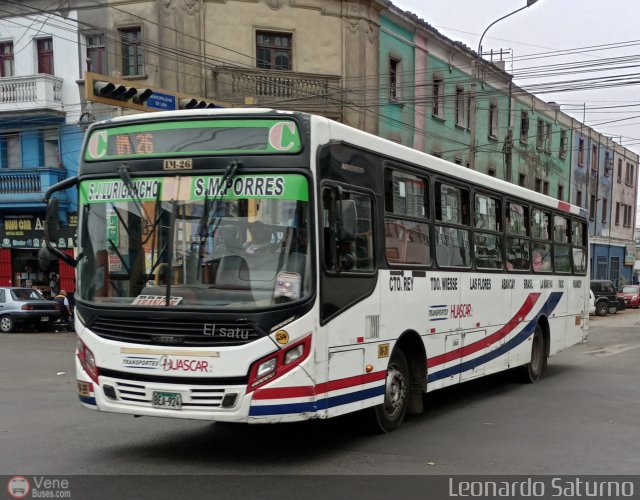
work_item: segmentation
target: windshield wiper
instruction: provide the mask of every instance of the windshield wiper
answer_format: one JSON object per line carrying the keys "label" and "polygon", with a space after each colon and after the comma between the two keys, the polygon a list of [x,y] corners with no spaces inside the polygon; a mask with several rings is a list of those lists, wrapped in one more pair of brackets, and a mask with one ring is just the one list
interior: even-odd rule
{"label": "windshield wiper", "polygon": [[[226,168],[221,182],[219,191],[211,201],[211,206],[207,209],[206,207],[198,227],[198,235],[201,235],[204,228],[209,226],[213,222],[218,205],[226,193],[230,186],[230,184],[240,166],[240,162],[238,160],[234,160]],[[209,199],[205,197],[205,206]]]}
{"label": "windshield wiper", "polygon": [[147,220],[151,220],[147,213],[141,200],[138,194],[138,192],[132,180],[129,170],[128,164],[124,162],[118,166],[117,170],[120,177],[127,189],[133,201],[141,216],[144,215]]}
{"label": "windshield wiper", "polygon": [[[199,252],[197,273],[200,273],[202,264],[204,244],[210,232],[213,237],[222,219],[220,215],[216,221],[215,214],[219,207],[221,201],[229,188],[234,177],[241,164],[238,160],[233,160],[227,167],[224,172],[219,191],[211,201],[211,205],[207,208],[209,197],[205,198],[205,208],[196,233],[199,238]],[[207,229],[212,225],[212,230]]]}

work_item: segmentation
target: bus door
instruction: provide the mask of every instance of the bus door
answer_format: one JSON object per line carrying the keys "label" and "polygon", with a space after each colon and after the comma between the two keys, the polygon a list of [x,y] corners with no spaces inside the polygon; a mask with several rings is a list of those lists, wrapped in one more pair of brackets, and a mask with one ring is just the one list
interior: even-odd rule
{"label": "bus door", "polygon": [[[329,366],[328,381],[333,382],[340,380],[343,384],[348,383],[351,392],[363,389],[362,383],[353,384],[354,377],[362,377],[365,365],[374,361],[373,355],[377,356],[377,350],[374,345],[380,337],[380,296],[374,247],[374,196],[365,190],[351,186],[325,183],[321,192],[322,197],[320,234],[322,260],[321,271],[321,321],[325,326],[326,339],[329,355]],[[332,415],[356,409],[363,402],[354,396],[352,403],[330,410]]]}

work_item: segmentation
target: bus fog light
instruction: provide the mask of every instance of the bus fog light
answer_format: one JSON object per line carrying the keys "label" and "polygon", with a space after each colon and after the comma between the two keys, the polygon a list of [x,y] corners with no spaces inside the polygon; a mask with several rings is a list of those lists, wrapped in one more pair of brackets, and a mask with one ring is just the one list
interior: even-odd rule
{"label": "bus fog light", "polygon": [[281,272],[277,274],[276,285],[274,293],[274,298],[285,298],[291,300],[296,300],[300,298],[301,286],[301,278],[300,274],[292,272]]}
{"label": "bus fog light", "polygon": [[235,406],[237,398],[237,393],[226,393],[222,400],[221,406],[224,408],[230,408],[234,406]]}
{"label": "bus fog light", "polygon": [[284,364],[287,365],[297,360],[303,356],[304,352],[304,344],[301,344],[289,350],[285,353],[284,360]]}
{"label": "bus fog light", "polygon": [[104,385],[103,389],[104,395],[110,399],[114,400],[118,399],[117,398],[116,392],[114,387],[110,385]]}

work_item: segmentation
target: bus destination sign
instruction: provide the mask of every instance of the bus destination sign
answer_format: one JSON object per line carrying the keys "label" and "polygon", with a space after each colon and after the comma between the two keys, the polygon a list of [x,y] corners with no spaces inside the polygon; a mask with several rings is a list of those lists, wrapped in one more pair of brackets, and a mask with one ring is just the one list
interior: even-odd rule
{"label": "bus destination sign", "polygon": [[218,120],[176,121],[139,124],[99,129],[92,131],[85,148],[84,160],[92,161],[162,157],[259,153],[264,154],[294,154],[300,152],[302,148],[300,136],[296,123],[291,120],[257,119],[242,120]]}

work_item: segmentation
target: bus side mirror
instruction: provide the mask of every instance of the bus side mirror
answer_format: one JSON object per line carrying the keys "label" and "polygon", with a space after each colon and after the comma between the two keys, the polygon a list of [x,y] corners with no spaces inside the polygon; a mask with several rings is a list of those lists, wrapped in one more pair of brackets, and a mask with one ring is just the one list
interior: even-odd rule
{"label": "bus side mirror", "polygon": [[59,215],[59,206],[60,202],[59,198],[53,198],[52,194],[75,186],[78,181],[78,177],[70,177],[52,186],[47,190],[44,200],[47,205],[45,239],[46,237],[46,246],[47,254],[43,251],[38,254],[39,263],[41,267],[51,261],[52,257],[56,257],[74,268],[77,263],[76,259],[64,253],[52,245],[52,241],[57,243],[59,235],[59,226],[60,222]]}
{"label": "bus side mirror", "polygon": [[339,242],[352,242],[356,240],[357,230],[357,218],[356,205],[354,200],[342,199],[340,202],[340,213],[341,217],[338,236]]}
{"label": "bus side mirror", "polygon": [[59,216],[59,198],[53,198],[49,200],[47,205],[46,222],[47,240],[57,242],[59,237],[59,223],[60,225]]}

